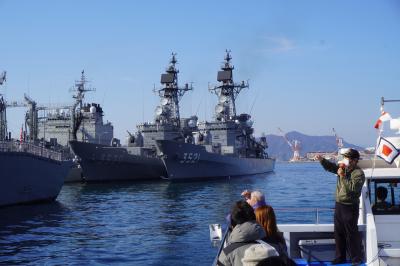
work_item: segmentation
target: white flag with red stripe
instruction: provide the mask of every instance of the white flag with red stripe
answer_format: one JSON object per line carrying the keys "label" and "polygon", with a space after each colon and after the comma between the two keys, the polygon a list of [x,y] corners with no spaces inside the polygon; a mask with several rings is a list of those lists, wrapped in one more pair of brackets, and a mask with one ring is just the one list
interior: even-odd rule
{"label": "white flag with red stripe", "polygon": [[395,159],[399,156],[400,152],[393,144],[386,139],[382,137],[380,137],[377,150],[376,151],[376,155],[386,161],[387,163],[392,164]]}
{"label": "white flag with red stripe", "polygon": [[388,121],[392,119],[389,113],[383,111],[381,114],[381,115],[377,121],[374,126],[377,129],[379,129],[382,123],[383,122]]}

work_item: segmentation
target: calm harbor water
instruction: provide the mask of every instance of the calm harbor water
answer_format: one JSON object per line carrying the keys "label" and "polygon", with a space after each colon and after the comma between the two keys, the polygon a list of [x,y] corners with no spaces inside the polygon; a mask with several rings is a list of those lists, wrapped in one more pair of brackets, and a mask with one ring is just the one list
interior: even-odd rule
{"label": "calm harbor water", "polygon": [[[202,182],[187,182],[173,183],[165,181],[132,183],[80,184],[70,184],[64,186],[56,202],[48,204],[8,207],[0,209],[0,264],[5,265],[164,265],[211,265],[217,250],[210,244],[208,226],[212,223],[224,223],[233,202],[240,199],[240,193],[245,189],[260,189],[266,193],[267,202],[276,209],[278,223],[314,222],[315,212],[286,211],[287,208],[334,208],[335,175],[325,172],[318,163],[302,163],[296,164],[278,163],[274,173],[258,176]],[[333,212],[327,211],[321,213],[320,222],[332,222]]]}

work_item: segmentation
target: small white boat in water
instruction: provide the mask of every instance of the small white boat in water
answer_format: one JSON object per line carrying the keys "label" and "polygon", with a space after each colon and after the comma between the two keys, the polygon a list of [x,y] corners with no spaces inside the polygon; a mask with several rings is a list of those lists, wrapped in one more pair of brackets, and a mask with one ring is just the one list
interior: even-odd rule
{"label": "small white boat in water", "polygon": [[[362,191],[360,198],[358,227],[361,236],[364,249],[364,265],[383,266],[381,265],[400,266],[400,156],[390,156],[391,162],[389,163],[376,156],[372,159],[360,160],[358,164],[364,171],[366,179]],[[316,210],[316,221],[312,224],[278,224],[279,230],[283,233],[288,249],[289,256],[295,261],[297,265],[330,265],[335,256],[334,224],[321,224],[318,220],[318,210]],[[385,138],[392,146],[385,150],[400,153],[400,136]],[[377,208],[380,204],[377,195],[377,190],[385,190],[387,194],[385,206]],[[217,265],[217,260],[220,253],[225,246],[225,241],[229,237],[229,230],[224,235],[216,258],[213,265]],[[377,153],[381,154],[381,146],[377,144]],[[386,101],[382,98],[382,106],[384,102],[392,102],[398,100],[392,100]],[[386,156],[382,154],[382,158]]]}

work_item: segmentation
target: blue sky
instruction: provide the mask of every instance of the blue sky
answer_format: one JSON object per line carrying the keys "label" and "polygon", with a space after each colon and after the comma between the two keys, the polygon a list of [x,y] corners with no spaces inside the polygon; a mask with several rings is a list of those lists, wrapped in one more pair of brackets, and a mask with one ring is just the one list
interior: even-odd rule
{"label": "blue sky", "polygon": [[[262,132],[278,134],[277,126],[287,131],[295,130],[312,135],[331,135],[332,126],[346,141],[363,146],[373,146],[377,134],[373,126],[379,114],[380,97],[400,99],[400,2],[394,0],[378,1],[162,1],[23,1],[0,0],[0,70],[8,71],[8,83],[1,90],[9,100],[22,100],[23,94],[27,93],[40,104],[72,102],[70,89],[83,68],[95,91],[86,95],[87,101],[103,104],[106,119],[113,122],[116,136],[125,140],[126,130],[133,131],[136,124],[145,121],[152,121],[158,98],[152,91],[154,85],[159,86],[160,75],[168,64],[171,52],[177,52],[180,83],[193,82],[194,91],[185,95],[181,103],[181,116],[186,117],[196,113],[201,120],[211,120],[217,97],[207,91],[208,84],[216,84],[216,74],[223,59],[225,49],[231,49],[235,68],[234,78],[238,82],[249,79],[250,87],[238,97],[238,112],[251,112],[257,136]],[[12,109],[8,113],[9,126],[17,135],[23,118],[23,110]],[[393,117],[400,117],[399,105],[391,104],[386,107]]]}

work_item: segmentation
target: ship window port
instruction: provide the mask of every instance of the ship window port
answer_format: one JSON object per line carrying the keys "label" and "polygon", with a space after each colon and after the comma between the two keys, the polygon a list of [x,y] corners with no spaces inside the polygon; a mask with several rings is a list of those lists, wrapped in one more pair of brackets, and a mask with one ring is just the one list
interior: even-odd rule
{"label": "ship window port", "polygon": [[368,186],[369,190],[370,199],[373,213],[377,215],[387,215],[400,214],[400,184],[398,180],[394,179],[384,179],[378,180],[370,181]]}

